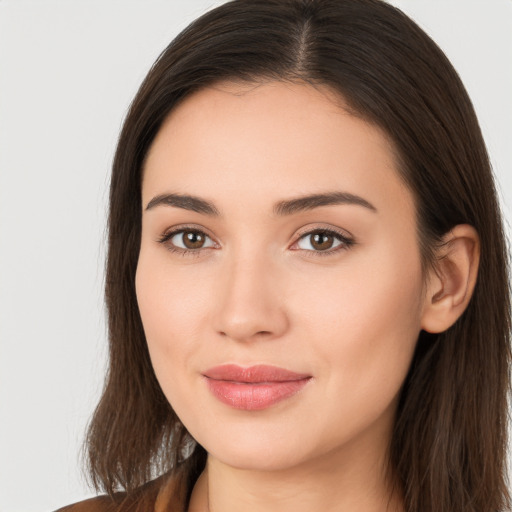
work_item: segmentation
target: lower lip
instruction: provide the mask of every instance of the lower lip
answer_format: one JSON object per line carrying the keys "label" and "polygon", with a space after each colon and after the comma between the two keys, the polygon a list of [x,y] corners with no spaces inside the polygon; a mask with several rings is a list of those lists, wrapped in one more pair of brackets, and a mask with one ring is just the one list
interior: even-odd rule
{"label": "lower lip", "polygon": [[308,382],[310,377],[304,379],[289,381],[257,383],[248,383],[218,380],[206,378],[210,390],[215,397],[222,402],[236,409],[249,410],[262,410],[293,396],[301,390]]}

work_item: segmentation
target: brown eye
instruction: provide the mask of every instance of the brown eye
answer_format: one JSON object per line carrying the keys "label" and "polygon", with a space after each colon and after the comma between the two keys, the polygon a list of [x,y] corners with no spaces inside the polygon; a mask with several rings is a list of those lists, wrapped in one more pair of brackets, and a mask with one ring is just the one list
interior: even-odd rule
{"label": "brown eye", "polygon": [[202,247],[205,241],[205,237],[202,233],[195,231],[183,231],[181,236],[183,244],[186,248],[191,249],[198,249]]}
{"label": "brown eye", "polygon": [[300,249],[309,251],[313,253],[323,253],[330,254],[335,252],[339,249],[348,248],[354,244],[353,240],[337,232],[329,230],[315,230],[301,236],[297,243],[298,248]]}
{"label": "brown eye", "polygon": [[333,246],[334,242],[334,236],[326,233],[316,233],[311,236],[311,246],[316,249],[321,251],[329,249]]}
{"label": "brown eye", "polygon": [[214,247],[215,245],[209,236],[200,230],[192,229],[180,229],[167,234],[162,237],[159,242],[167,246],[168,250],[185,253],[188,252],[192,253],[197,252],[205,248]]}

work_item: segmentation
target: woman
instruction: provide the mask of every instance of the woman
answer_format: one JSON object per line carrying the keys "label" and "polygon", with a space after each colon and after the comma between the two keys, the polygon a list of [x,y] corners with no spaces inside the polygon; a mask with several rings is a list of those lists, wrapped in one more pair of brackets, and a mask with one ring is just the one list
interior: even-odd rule
{"label": "woman", "polygon": [[190,25],[160,56],[136,96],[121,132],[111,182],[107,284],[110,338],[110,368],[104,393],[90,426],[88,441],[90,472],[95,486],[109,494],[62,510],[303,511],[499,511],[509,506],[504,476],[510,328],[510,302],[504,237],[488,158],[472,105],[455,71],[440,50],[409,18],[380,0],[234,0],[209,12]]}

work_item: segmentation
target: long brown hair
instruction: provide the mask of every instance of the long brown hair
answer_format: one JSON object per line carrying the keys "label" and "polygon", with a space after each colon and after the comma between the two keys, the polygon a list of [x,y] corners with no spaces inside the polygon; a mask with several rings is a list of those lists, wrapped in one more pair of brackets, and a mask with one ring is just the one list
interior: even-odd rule
{"label": "long brown hair", "polygon": [[433,248],[450,229],[461,222],[473,225],[481,238],[481,259],[476,289],[467,309],[453,327],[438,335],[421,332],[412,364],[402,390],[390,452],[390,468],[409,512],[494,512],[504,510],[509,502],[505,476],[505,465],[510,352],[510,294],[505,240],[489,160],[472,104],[455,70],[435,43],[401,11],[379,0],[234,0],[208,12],[183,31],[159,57],[138,91],[124,123],[113,166],[110,196],[109,241],[106,281],[110,351],[110,364],[104,392],[90,425],[87,441],[89,468],[95,486],[112,494],[118,488],[130,492],[156,475],[182,467],[191,483],[205,465],[205,451],[200,445],[186,458],[187,433],[160,389],[151,365],[137,305],[134,282],[141,236],[141,173],[146,154],[164,119],[180,100],[195,91],[223,80],[258,82],[265,80],[296,81],[327,85],[342,96],[354,114],[383,128],[393,141],[400,164],[399,172],[416,199],[419,238],[424,266],[435,265]]}

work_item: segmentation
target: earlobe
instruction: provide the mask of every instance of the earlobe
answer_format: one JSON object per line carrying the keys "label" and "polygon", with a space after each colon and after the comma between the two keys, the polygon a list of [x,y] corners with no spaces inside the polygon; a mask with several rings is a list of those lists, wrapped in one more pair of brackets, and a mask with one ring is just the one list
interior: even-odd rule
{"label": "earlobe", "polygon": [[444,243],[438,251],[435,268],[430,271],[422,316],[421,328],[428,332],[435,333],[443,332],[453,325],[465,310],[471,298],[477,279],[480,251],[479,237],[476,231],[471,225],[456,225],[444,238]]}

